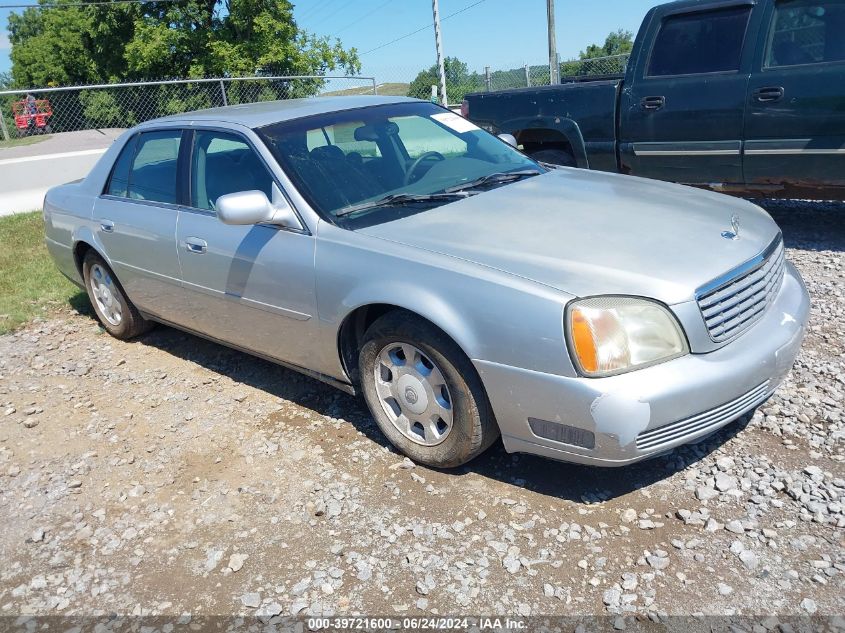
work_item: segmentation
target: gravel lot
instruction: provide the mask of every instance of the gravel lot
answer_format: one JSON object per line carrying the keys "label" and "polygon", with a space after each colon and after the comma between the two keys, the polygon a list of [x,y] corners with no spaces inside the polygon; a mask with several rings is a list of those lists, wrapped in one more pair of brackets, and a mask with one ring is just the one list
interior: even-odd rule
{"label": "gravel lot", "polygon": [[699,443],[650,462],[623,469],[594,469],[505,453],[500,444],[464,469],[443,473],[412,465],[388,447],[361,403],[322,384],[257,359],[163,327],[133,343],[121,343],[104,334],[90,316],[67,310],[0,339],[0,554],[0,614],[162,614],[327,615],[338,614],[633,614],[842,614],[845,610],[845,419],[845,206],[778,203],[767,205],[784,230],[789,256],[803,274],[813,299],[811,327],[802,352],[786,384],[752,416]]}

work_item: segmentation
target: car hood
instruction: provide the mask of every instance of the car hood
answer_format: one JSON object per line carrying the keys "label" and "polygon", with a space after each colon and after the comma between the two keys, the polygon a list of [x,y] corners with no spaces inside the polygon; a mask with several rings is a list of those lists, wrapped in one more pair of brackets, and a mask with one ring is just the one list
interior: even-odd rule
{"label": "car hood", "polygon": [[[574,169],[561,169],[392,221],[360,229],[359,233],[462,259],[538,282],[576,296],[623,294],[651,297],[672,305],[693,299],[696,289],[762,252],[780,232],[770,215],[755,205],[728,196],[652,180]],[[739,219],[739,239],[728,239],[721,234],[731,230],[732,215]]]}

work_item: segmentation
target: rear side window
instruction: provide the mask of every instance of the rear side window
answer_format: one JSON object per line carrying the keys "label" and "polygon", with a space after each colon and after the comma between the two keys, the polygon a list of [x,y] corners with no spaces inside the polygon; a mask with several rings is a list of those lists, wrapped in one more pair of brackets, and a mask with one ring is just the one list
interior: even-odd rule
{"label": "rear side window", "polygon": [[[136,142],[125,187],[119,178],[115,178],[130,146],[126,148],[118,160],[112,179],[114,183],[115,195],[122,195],[131,199],[151,201],[173,204],[177,203],[177,166],[181,136],[181,130],[168,130],[155,132],[141,133]],[[108,193],[112,193],[112,183]]]}
{"label": "rear side window", "polygon": [[751,11],[751,7],[734,7],[726,9],[670,16],[663,21],[651,53],[647,76],[664,76],[736,71],[739,69],[745,33]]}
{"label": "rear side window", "polygon": [[845,61],[845,2],[833,0],[823,1],[791,0],[777,3],[765,55],[765,67],[778,67],[840,61]]}

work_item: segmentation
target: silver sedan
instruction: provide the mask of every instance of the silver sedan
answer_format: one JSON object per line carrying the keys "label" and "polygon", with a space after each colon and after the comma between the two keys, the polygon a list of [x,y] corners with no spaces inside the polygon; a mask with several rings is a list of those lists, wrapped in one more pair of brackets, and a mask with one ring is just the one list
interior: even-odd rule
{"label": "silver sedan", "polygon": [[747,201],[660,182],[540,164],[452,112],[429,103],[403,98],[341,97],[242,105],[145,122],[119,138],[84,180],[51,189],[44,204],[47,246],[61,272],[87,290],[103,328],[122,340],[137,336],[159,321],[288,366],[364,398],[387,439],[413,460],[436,467],[454,467],[473,459],[501,436],[506,450],[589,464],[622,466],[710,434],[765,401],[789,371],[800,346],[808,318],[809,298],[797,270],[785,260],[780,229],[764,211]]}

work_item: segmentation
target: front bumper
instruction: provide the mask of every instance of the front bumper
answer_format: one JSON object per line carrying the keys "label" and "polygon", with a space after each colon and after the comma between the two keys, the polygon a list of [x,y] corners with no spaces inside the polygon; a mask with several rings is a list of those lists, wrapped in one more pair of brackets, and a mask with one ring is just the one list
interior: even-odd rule
{"label": "front bumper", "polygon": [[619,466],[645,459],[712,433],[765,401],[783,380],[798,354],[809,316],[810,300],[802,279],[792,264],[787,262],[782,288],[762,319],[732,343],[706,354],[692,354],[658,365],[607,378],[568,377],[546,374],[479,360],[473,360],[487,391],[508,452],[531,453],[565,461],[606,466]]}

